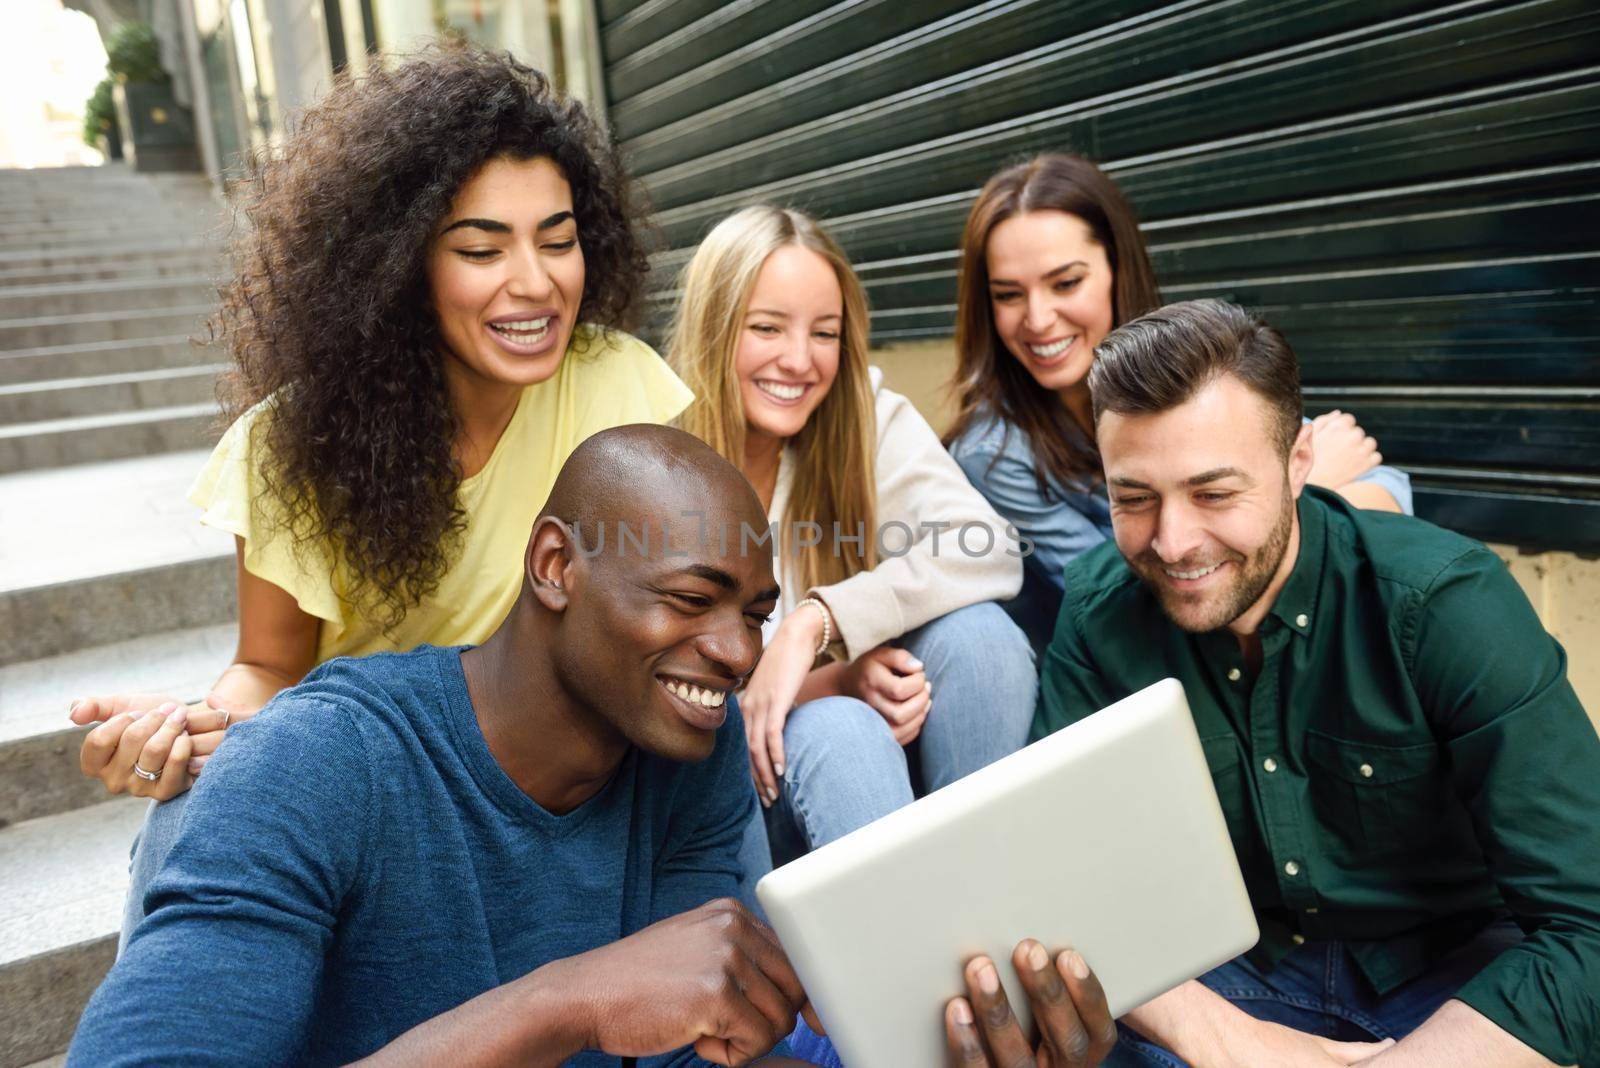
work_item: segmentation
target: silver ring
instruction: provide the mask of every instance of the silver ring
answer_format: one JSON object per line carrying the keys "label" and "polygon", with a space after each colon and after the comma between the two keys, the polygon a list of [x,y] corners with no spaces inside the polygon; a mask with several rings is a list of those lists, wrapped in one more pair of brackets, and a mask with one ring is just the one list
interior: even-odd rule
{"label": "silver ring", "polygon": [[136,763],[131,767],[135,775],[148,782],[156,782],[161,777],[162,771],[151,772],[144,769]]}
{"label": "silver ring", "polygon": [[221,729],[226,730],[231,720],[231,710],[226,708],[221,709],[222,714]]}

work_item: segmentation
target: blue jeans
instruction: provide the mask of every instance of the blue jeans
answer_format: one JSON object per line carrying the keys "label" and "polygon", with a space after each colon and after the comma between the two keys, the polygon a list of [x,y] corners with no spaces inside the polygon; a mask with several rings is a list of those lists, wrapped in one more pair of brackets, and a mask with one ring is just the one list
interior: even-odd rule
{"label": "blue jeans", "polygon": [[145,822],[131,849],[130,884],[124,904],[124,912],[117,953],[120,957],[133,930],[145,915],[145,894],[151,882],[166,860],[176,841],[182,818],[190,793],[186,791],[167,801],[151,803]]}
{"label": "blue jeans", "polygon": [[[1294,949],[1273,971],[1263,972],[1241,956],[1200,977],[1199,981],[1253,1017],[1338,1041],[1400,1040],[1413,1031],[1498,954],[1522,941],[1524,935],[1514,922],[1508,919],[1491,923],[1469,942],[1439,959],[1428,972],[1379,997],[1358,970],[1349,952],[1341,942],[1309,942]],[[1103,1068],[1188,1068],[1179,1057],[1119,1024],[1119,1043]]]}
{"label": "blue jeans", "polygon": [[935,702],[918,739],[904,749],[895,741],[887,721],[865,702],[843,696],[808,701],[791,711],[784,728],[785,767],[778,800],[748,827],[742,857],[749,887],[776,862],[782,863],[865,825],[911,802],[915,794],[931,792],[1020,749],[1027,739],[1037,697],[1037,676],[1028,640],[997,604],[987,603],[961,608],[910,632],[894,643],[923,661]]}

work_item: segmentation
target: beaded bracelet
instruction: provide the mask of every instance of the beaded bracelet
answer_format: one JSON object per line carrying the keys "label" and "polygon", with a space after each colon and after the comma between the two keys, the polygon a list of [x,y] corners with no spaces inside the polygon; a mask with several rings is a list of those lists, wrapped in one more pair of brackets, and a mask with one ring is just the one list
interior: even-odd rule
{"label": "beaded bracelet", "polygon": [[823,622],[823,629],[821,641],[815,655],[820,657],[831,643],[832,639],[832,624],[831,615],[825,604],[819,599],[815,597],[806,597],[795,605],[796,611],[807,605],[815,605],[821,614]]}

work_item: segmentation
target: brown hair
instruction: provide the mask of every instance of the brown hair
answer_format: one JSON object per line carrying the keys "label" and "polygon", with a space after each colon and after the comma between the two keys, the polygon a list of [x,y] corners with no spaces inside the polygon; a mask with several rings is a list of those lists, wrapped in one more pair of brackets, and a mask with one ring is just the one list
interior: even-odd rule
{"label": "brown hair", "polygon": [[1113,326],[1160,306],[1160,296],[1133,210],[1115,183],[1086,158],[1064,154],[1045,154],[999,172],[984,186],[969,214],[961,241],[956,332],[958,366],[952,386],[959,412],[944,442],[948,445],[987,415],[997,416],[1020,429],[1029,442],[1041,496],[1051,497],[1050,480],[1064,485],[1099,476],[1099,454],[1075,446],[1080,438],[1058,398],[1040,385],[1006,350],[994,327],[986,259],[989,236],[1000,223],[1019,214],[1048,210],[1061,211],[1083,220],[1104,252],[1113,274]]}
{"label": "brown hair", "polygon": [[1283,455],[1288,456],[1301,429],[1303,415],[1298,366],[1294,352],[1278,330],[1234,304],[1212,299],[1174,303],[1114,329],[1097,348],[1088,380],[1096,421],[1107,411],[1123,414],[1153,414],[1179,406],[1216,378],[1233,375],[1268,403],[1277,417],[1271,431]]}

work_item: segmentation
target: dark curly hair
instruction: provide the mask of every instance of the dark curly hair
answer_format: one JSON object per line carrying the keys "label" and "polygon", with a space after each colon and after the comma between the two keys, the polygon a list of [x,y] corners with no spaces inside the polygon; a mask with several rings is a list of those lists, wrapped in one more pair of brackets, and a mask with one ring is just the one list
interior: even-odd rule
{"label": "dark curly hair", "polygon": [[243,219],[231,244],[232,274],[210,327],[235,360],[219,389],[226,419],[232,420],[266,399],[271,416],[258,421],[252,451],[298,545],[320,539],[346,564],[352,588],[341,592],[361,611],[388,629],[434,589],[453,561],[466,520],[456,496],[463,475],[452,450],[459,422],[446,392],[439,327],[425,275],[430,241],[464,183],[492,158],[548,158],[558,166],[571,188],[587,279],[576,321],[626,330],[648,269],[647,253],[635,231],[628,181],[611,142],[579,104],[556,93],[543,75],[504,55],[446,43],[357,80],[341,79],[278,151],[255,160],[237,202]]}

